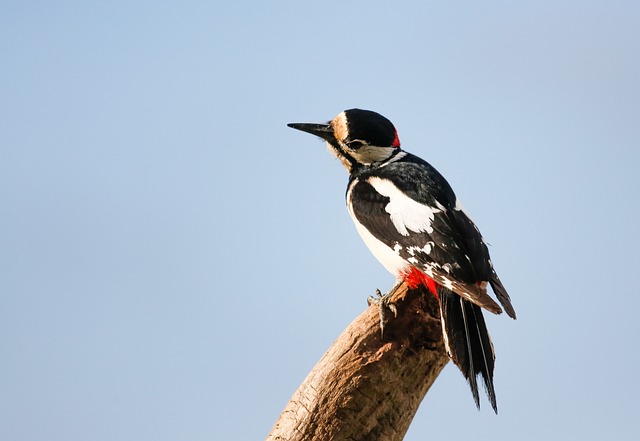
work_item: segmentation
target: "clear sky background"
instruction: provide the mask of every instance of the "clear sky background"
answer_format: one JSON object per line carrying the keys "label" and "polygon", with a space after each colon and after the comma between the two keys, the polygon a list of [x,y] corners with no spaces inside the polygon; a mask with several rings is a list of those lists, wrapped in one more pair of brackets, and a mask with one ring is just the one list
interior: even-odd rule
{"label": "clear sky background", "polygon": [[322,122],[353,106],[377,111],[394,121],[404,148],[428,160],[446,176],[490,244],[493,261],[514,302],[519,319],[487,318],[497,353],[495,380],[500,414],[495,416],[484,398],[478,413],[465,380],[453,365],[447,366],[425,399],[407,435],[406,440],[636,439],[640,431],[638,369],[640,361],[639,217],[640,103],[640,3],[636,1],[412,1],[134,2],[3,1],[0,10],[0,439],[8,441],[263,440],[296,388],[342,330],[366,307],[366,297],[379,288],[386,291],[394,281],[361,244],[343,203],[347,174],[318,140],[285,127],[287,122]]}

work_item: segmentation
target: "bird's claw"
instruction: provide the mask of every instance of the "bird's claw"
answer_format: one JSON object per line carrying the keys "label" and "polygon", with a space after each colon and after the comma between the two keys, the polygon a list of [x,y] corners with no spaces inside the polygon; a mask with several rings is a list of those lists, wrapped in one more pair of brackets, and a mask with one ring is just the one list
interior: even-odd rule
{"label": "bird's claw", "polygon": [[390,298],[393,291],[383,295],[379,289],[376,289],[376,297],[370,295],[367,300],[368,305],[376,304],[379,308],[379,313],[381,332],[381,338],[384,338],[384,332],[385,326],[388,322],[390,318],[389,315],[390,310],[393,314],[394,318],[397,317],[398,312],[397,308],[395,304],[390,302]]}

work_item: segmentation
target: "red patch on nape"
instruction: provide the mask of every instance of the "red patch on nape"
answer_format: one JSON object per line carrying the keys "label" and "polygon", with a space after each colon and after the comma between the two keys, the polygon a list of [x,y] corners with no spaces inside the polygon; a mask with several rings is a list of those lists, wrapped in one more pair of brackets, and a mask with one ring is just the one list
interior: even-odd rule
{"label": "red patch on nape", "polygon": [[426,286],[433,295],[438,298],[437,290],[437,286],[436,282],[421,271],[414,267],[411,267],[408,271],[403,274],[403,279],[408,285],[410,289],[415,289],[421,286]]}
{"label": "red patch on nape", "polygon": [[394,147],[400,147],[400,141],[398,135],[397,130],[394,131],[395,135],[392,145]]}

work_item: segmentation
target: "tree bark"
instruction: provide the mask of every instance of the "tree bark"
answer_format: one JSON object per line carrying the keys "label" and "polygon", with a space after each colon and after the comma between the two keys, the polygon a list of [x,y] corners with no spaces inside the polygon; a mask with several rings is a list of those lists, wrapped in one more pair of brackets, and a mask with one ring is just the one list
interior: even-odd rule
{"label": "tree bark", "polygon": [[411,291],[404,284],[395,294],[392,300],[398,310],[398,316],[390,319],[385,328],[384,341],[380,334],[378,307],[374,305],[368,308],[347,327],[309,374],[288,403],[268,436],[266,441],[315,440],[319,441],[338,440],[402,440],[423,398],[449,359],[443,345],[438,302],[428,291],[420,288]]}

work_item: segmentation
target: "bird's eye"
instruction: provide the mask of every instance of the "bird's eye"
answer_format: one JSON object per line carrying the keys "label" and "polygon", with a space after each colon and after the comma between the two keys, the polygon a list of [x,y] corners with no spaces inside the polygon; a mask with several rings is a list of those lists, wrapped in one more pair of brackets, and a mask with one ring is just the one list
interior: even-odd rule
{"label": "bird's eye", "polygon": [[356,150],[366,145],[367,144],[363,141],[359,140],[352,140],[354,141],[349,141],[347,144],[350,149]]}

